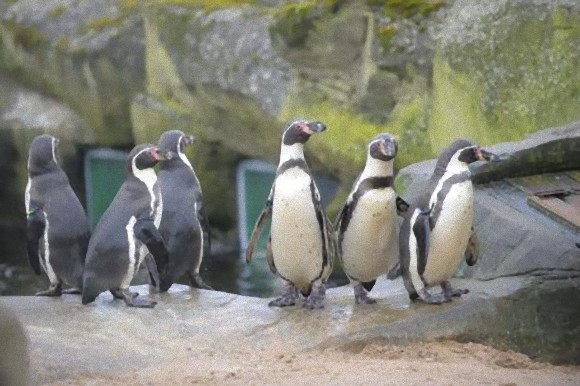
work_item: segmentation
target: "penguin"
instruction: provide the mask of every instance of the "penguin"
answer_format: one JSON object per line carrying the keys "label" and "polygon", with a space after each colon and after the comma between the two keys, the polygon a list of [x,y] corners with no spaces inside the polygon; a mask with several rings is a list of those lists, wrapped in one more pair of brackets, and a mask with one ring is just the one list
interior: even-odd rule
{"label": "penguin", "polygon": [[404,200],[397,196],[393,188],[393,166],[398,147],[395,138],[389,134],[379,134],[369,142],[365,168],[354,184],[345,204],[338,215],[334,226],[337,237],[338,255],[345,273],[353,286],[356,304],[373,304],[377,301],[367,296],[367,291],[371,291],[377,278],[398,262],[399,258],[399,219],[396,214],[406,211],[408,205]]}
{"label": "penguin", "polygon": [[246,251],[246,260],[249,264],[266,220],[271,219],[270,235],[267,246],[267,257],[271,271],[279,276],[285,282],[285,289],[282,296],[271,301],[268,306],[277,307],[291,306],[295,304],[299,291],[306,298],[303,305],[307,309],[323,308],[323,303],[325,296],[325,284],[332,270],[335,245],[332,227],[323,209],[320,198],[320,194],[304,157],[304,145],[311,135],[322,132],[327,128],[323,123],[300,120],[291,123],[285,130],[282,136],[280,159],[275,178],[264,208],[257,220]]}
{"label": "penguin", "polygon": [[159,230],[166,244],[169,259],[165,271],[160,273],[160,292],[166,292],[173,283],[183,275],[187,275],[192,286],[196,288],[211,289],[202,279],[199,273],[200,266],[203,259],[209,257],[210,247],[209,228],[203,205],[201,185],[187,157],[183,152],[185,148],[195,141],[194,136],[185,134],[178,130],[170,130],[161,135],[158,146],[160,150],[177,154],[174,158],[160,164],[158,176],[158,182],[163,200],[163,212]]}
{"label": "penguin", "polygon": [[129,292],[129,286],[141,263],[145,261],[153,285],[158,286],[159,280],[158,270],[163,271],[167,262],[168,254],[164,241],[158,229],[161,220],[163,205],[156,174],[153,168],[157,163],[173,158],[173,153],[160,151],[156,146],[143,144],[133,148],[128,157],[126,178],[110,205],[98,222],[89,243],[83,280],[82,304],[91,303],[102,292],[108,289],[115,298],[123,299],[128,306],[153,308],[157,303],[148,299],[136,298],[138,294]]}
{"label": "penguin", "polygon": [[[412,301],[418,298],[429,304],[438,304],[451,301],[452,297],[458,297],[469,292],[467,289],[453,289],[449,281],[456,271],[464,255],[466,255],[468,265],[476,264],[477,256],[473,227],[473,187],[469,164],[478,160],[495,162],[499,161],[499,157],[465,140],[455,140],[438,158],[435,169],[427,184],[423,193],[409,209],[401,226],[399,243],[401,270],[404,284]],[[442,293],[430,294],[427,289],[438,285],[442,287]]]}
{"label": "penguin", "polygon": [[[38,296],[59,296],[63,293],[80,294],[84,262],[90,235],[86,214],[78,198],[71,187],[67,176],[58,164],[56,153],[59,142],[57,138],[46,134],[35,137],[30,145],[28,163],[28,181],[25,192],[27,253],[31,267],[36,274],[41,275],[41,269],[47,274],[50,284],[49,289],[35,293]],[[71,287],[63,290],[63,283]]]}

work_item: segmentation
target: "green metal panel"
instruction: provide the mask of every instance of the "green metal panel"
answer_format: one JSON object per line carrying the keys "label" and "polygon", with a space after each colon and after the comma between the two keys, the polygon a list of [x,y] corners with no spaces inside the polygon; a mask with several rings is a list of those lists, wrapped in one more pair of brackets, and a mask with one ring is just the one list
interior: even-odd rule
{"label": "green metal panel", "polygon": [[128,153],[109,149],[96,149],[88,152],[85,157],[85,180],[87,200],[87,211],[90,227],[94,229],[100,218],[109,206],[126,177],[125,165]]}

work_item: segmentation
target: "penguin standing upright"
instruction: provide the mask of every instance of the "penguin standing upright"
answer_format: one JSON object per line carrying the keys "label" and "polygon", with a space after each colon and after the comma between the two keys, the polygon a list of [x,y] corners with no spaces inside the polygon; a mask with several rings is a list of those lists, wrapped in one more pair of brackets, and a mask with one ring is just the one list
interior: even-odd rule
{"label": "penguin standing upright", "polygon": [[[50,280],[50,288],[35,294],[41,296],[59,296],[63,293],[80,293],[85,256],[90,235],[86,215],[83,208],[71,187],[68,178],[58,164],[56,156],[56,149],[60,140],[50,135],[39,135],[32,141],[29,152],[28,167],[28,182],[25,193],[25,202],[27,217],[26,235],[27,239],[27,250],[29,261],[35,273],[41,275],[41,266]],[[62,291],[63,282],[73,288]]]}
{"label": "penguin standing upright", "polygon": [[[162,272],[167,261],[167,251],[162,237],[158,229],[161,219],[163,206],[156,175],[152,167],[159,162],[173,157],[172,152],[163,152],[153,145],[138,145],[130,152],[127,162],[127,177],[108,208],[100,219],[89,242],[85,268],[82,303],[87,304],[93,301],[102,292],[109,289],[115,298],[122,298],[128,306],[143,307],[153,307],[157,303],[147,299],[136,298],[137,294],[129,292],[129,285],[144,259],[151,277],[157,285],[159,279],[157,269]],[[156,258],[158,268],[151,254]]]}
{"label": "penguin standing upright", "polygon": [[161,151],[172,152],[179,156],[162,163],[158,175],[158,182],[163,200],[163,212],[159,230],[165,241],[168,252],[168,262],[165,271],[160,273],[160,291],[167,291],[172,284],[183,275],[187,274],[192,286],[198,288],[211,289],[202,279],[199,273],[200,266],[203,258],[209,256],[210,246],[208,221],[205,215],[200,184],[194,171],[184,152],[185,147],[193,143],[195,139],[192,135],[187,135],[178,130],[171,130],[162,134],[158,146]]}
{"label": "penguin standing upright", "polygon": [[[468,293],[466,289],[452,289],[449,280],[455,273],[462,258],[470,244],[470,237],[473,233],[473,189],[469,164],[478,160],[499,162],[499,157],[465,140],[457,140],[441,153],[434,171],[422,195],[409,209],[401,228],[399,245],[400,249],[401,269],[405,286],[412,300],[418,298],[429,304],[437,304],[450,301],[452,297]],[[443,293],[434,295],[429,293],[427,289],[440,284]],[[469,265],[474,265],[477,255],[469,253],[467,261]]]}
{"label": "penguin standing upright", "polygon": [[322,308],[325,295],[325,283],[332,270],[332,253],[334,246],[332,227],[325,214],[320,199],[319,192],[304,157],[303,146],[312,134],[319,133],[326,129],[325,125],[319,122],[311,122],[300,120],[289,124],[282,137],[280,160],[275,179],[264,209],[257,221],[246,252],[246,260],[250,262],[266,219],[271,218],[271,229],[267,249],[267,257],[271,270],[284,280],[286,287],[282,296],[270,302],[269,305],[280,307],[294,305],[300,291],[306,298],[303,306],[310,309]]}
{"label": "penguin standing upright", "polygon": [[338,250],[343,269],[354,288],[355,302],[359,304],[371,304],[377,302],[366,295],[372,289],[377,278],[398,262],[399,254],[398,238],[399,222],[397,215],[398,210],[403,211],[406,204],[402,199],[398,198],[393,188],[393,166],[398,146],[394,137],[388,134],[380,134],[371,140],[368,146],[367,160],[364,170],[355,182],[344,206],[338,215],[335,227],[337,235]]}

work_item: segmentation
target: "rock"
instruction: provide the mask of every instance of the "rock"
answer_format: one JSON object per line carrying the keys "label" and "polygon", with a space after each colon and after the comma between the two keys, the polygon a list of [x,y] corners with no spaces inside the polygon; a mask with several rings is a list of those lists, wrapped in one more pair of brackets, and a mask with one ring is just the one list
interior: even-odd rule
{"label": "rock", "polygon": [[[300,306],[283,309],[268,308],[268,300],[175,286],[166,294],[154,296],[160,301],[155,310],[131,309],[107,294],[102,294],[93,305],[82,306],[77,296],[64,296],[59,299],[32,297],[4,297],[0,300],[21,319],[30,338],[31,358],[35,364],[32,376],[33,383],[72,382],[82,376],[109,380],[145,368],[163,368],[167,363],[186,360],[194,362],[197,355],[206,357],[257,352],[281,351],[289,355],[303,355],[314,349],[338,348],[354,349],[373,342],[384,341],[397,344],[446,338],[486,343],[521,351],[536,359],[561,363],[577,363],[580,351],[578,328],[580,319],[578,309],[562,308],[568,304],[578,304],[580,292],[571,290],[569,285],[558,281],[536,284],[531,278],[500,278],[492,281],[459,281],[458,285],[469,288],[473,291],[463,298],[441,306],[432,306],[418,303],[410,304],[400,279],[393,282],[380,279],[372,293],[380,301],[371,307],[353,305],[352,288],[348,286],[329,290],[325,309],[318,311],[303,310]],[[146,286],[136,287],[142,293],[147,291]]]}
{"label": "rock", "polygon": [[29,369],[30,365],[29,360],[28,341],[25,330],[13,312],[0,304],[0,339],[2,342],[2,349],[0,352],[0,384],[3,385],[25,386],[29,384]]}
{"label": "rock", "polygon": [[440,151],[452,136],[465,136],[484,144],[521,139],[524,134],[533,132],[541,128],[560,125],[580,119],[577,107],[578,97],[580,49],[577,42],[580,37],[580,4],[573,0],[534,0],[502,0],[483,2],[475,0],[456,0],[447,12],[445,22],[436,34],[437,47],[433,68],[433,81],[432,110],[429,120],[429,135],[434,151]]}

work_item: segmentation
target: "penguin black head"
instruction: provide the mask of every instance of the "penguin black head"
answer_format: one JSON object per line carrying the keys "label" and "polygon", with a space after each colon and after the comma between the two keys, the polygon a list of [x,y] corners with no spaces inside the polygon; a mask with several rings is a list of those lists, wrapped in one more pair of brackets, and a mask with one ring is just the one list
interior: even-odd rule
{"label": "penguin black head", "polygon": [[389,161],[395,158],[398,149],[398,145],[395,139],[392,135],[383,133],[378,135],[369,142],[369,148],[368,153],[370,157],[383,161]]}
{"label": "penguin black head", "polygon": [[127,162],[127,169],[129,173],[135,175],[138,171],[154,167],[158,162],[172,159],[174,154],[170,151],[162,151],[156,146],[149,144],[141,144],[134,147],[129,154]]}
{"label": "penguin black head", "polygon": [[284,132],[282,139],[283,144],[289,146],[299,143],[300,144],[304,144],[309,138],[312,134],[319,133],[325,130],[326,126],[320,122],[310,122],[303,120],[299,120],[291,123],[287,129]]}
{"label": "penguin black head", "polygon": [[195,141],[195,137],[191,135],[185,135],[182,131],[178,130],[171,130],[163,133],[160,138],[158,146],[160,151],[168,152],[172,152],[178,154],[182,154],[185,148],[191,144]]}
{"label": "penguin black head", "polygon": [[485,150],[478,146],[474,146],[460,150],[458,157],[459,161],[469,164],[478,161],[484,161],[497,162],[500,160],[499,156]]}
{"label": "penguin black head", "polygon": [[34,138],[30,146],[29,151],[28,167],[30,175],[33,175],[58,168],[58,163],[56,157],[56,149],[59,143],[58,139],[50,135],[44,134],[45,135],[40,135]]}

